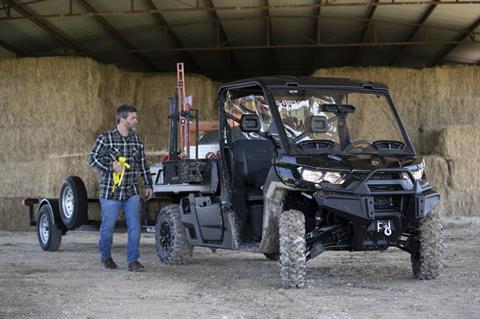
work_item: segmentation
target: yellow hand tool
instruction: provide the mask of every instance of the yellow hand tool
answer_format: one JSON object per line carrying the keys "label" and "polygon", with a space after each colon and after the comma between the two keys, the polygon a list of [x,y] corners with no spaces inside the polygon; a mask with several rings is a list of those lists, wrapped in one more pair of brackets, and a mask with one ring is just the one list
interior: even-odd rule
{"label": "yellow hand tool", "polygon": [[113,173],[113,177],[114,185],[113,183],[112,194],[115,190],[116,185],[117,186],[121,186],[121,182],[122,183],[125,170],[126,169],[130,168],[130,166],[126,161],[126,157],[120,156],[118,159],[118,163],[122,165],[123,167],[121,172],[115,172]]}

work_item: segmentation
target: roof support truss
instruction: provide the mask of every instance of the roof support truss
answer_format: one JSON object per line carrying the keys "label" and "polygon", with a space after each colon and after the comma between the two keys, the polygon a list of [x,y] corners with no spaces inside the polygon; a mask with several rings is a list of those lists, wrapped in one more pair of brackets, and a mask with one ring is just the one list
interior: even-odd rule
{"label": "roof support truss", "polygon": [[480,26],[480,16],[476,21],[471,24],[468,28],[461,32],[453,39],[453,43],[446,46],[436,55],[428,65],[429,66],[434,66],[440,64],[448,55],[451,52],[462,42],[468,37],[471,37],[472,41],[475,41],[475,37],[473,35],[474,30]]}
{"label": "roof support truss", "polygon": [[30,10],[12,0],[3,0],[4,5],[7,5],[12,8],[18,12],[23,16],[30,19],[30,20],[64,45],[66,50],[71,49],[75,50],[76,52],[86,56],[92,56],[87,51],[87,50],[77,43],[70,39],[64,34],[53,26],[48,23],[41,18],[38,17]]}
{"label": "roof support truss", "polygon": [[[152,0],[143,0],[145,4],[148,9],[154,12],[153,15],[158,24],[168,32],[173,41],[175,46],[179,48],[183,48],[184,47],[182,43],[178,37],[169,25]],[[197,70],[197,72],[204,74],[202,69],[195,60],[193,56],[188,52],[184,52],[183,56],[187,65],[190,65]]]}
{"label": "roof support truss", "polygon": [[[424,25],[427,20],[433,12],[437,6],[437,4],[431,4],[424,12],[418,21],[405,41],[408,42],[412,41]],[[398,59],[403,52],[407,46],[401,46],[394,57],[393,58],[388,65],[392,66],[396,63]]]}
{"label": "roof support truss", "polygon": [[[215,10],[211,10],[210,12],[209,10],[210,16],[216,23],[215,22],[217,33],[217,40],[216,42],[217,46],[220,46],[221,39],[223,39],[222,42],[224,42],[228,47],[230,44],[228,38],[220,20]],[[233,66],[236,71],[238,72],[240,71],[240,67],[233,51],[229,51],[229,59]],[[207,6],[207,7],[215,9],[213,2],[210,0],[206,0]]]}
{"label": "roof support truss", "polygon": [[0,40],[0,46],[13,53],[17,55],[18,56],[27,56],[27,53],[24,51],[19,49],[8,43],[4,41]]}
{"label": "roof support truss", "polygon": [[[262,11],[265,23],[265,37],[266,37],[265,41],[267,46],[271,46],[272,44],[272,27],[270,15],[269,5],[269,1],[267,0],[263,0],[263,9]],[[276,67],[275,52],[272,52],[272,54],[271,59],[267,59],[267,69],[269,74],[272,74]]]}
{"label": "roof support truss", "polygon": [[[104,17],[98,16],[94,16],[95,20],[114,38],[124,47],[128,50],[138,51],[138,50],[132,43],[128,41],[124,35],[113,27]],[[133,52],[132,54],[144,62],[155,71],[159,71],[158,67],[151,61],[141,52]],[[88,12],[92,13],[96,13],[96,10],[85,0],[77,0]]]}
{"label": "roof support truss", "polygon": [[[379,0],[371,0],[370,3],[368,10],[366,14],[365,19],[367,22],[363,27],[361,33],[361,35],[358,42],[361,43],[363,42],[367,31],[371,23],[371,20],[374,14],[378,4]],[[354,65],[358,57],[358,54],[360,50],[360,47],[356,47],[355,51],[350,62],[350,65]]]}

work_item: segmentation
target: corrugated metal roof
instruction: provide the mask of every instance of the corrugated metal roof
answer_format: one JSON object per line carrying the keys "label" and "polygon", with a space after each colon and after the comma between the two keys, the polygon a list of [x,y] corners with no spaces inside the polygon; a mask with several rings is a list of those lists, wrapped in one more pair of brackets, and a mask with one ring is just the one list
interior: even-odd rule
{"label": "corrugated metal roof", "polygon": [[359,66],[390,66],[420,67],[455,63],[480,64],[480,0],[455,0],[433,1],[409,0],[247,0],[116,0],[1,0],[0,8],[0,58],[11,57],[11,52],[20,56],[78,55],[89,56],[101,62],[114,63],[124,68],[149,72],[174,72],[176,60],[185,62],[187,72],[202,73],[216,80],[229,80],[244,77],[269,74],[281,74],[308,75],[318,67]]}

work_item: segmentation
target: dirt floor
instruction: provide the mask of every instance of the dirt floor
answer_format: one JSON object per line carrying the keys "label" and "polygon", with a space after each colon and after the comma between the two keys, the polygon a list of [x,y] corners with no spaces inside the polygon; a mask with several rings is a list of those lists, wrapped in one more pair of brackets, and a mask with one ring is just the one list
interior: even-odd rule
{"label": "dirt floor", "polygon": [[160,264],[157,258],[152,235],[144,235],[142,239],[142,260],[148,271],[144,273],[131,273],[127,271],[124,253],[125,234],[116,234],[113,255],[119,265],[119,269],[112,271],[103,270],[97,252],[97,234],[93,232],[71,232],[65,235],[59,252],[43,252],[38,245],[35,232],[0,232],[0,318],[237,318],[476,318],[480,318],[480,218],[463,218],[446,219],[447,236],[444,274],[440,278],[430,281],[417,281],[412,278],[409,255],[397,249],[391,249],[384,252],[327,252],[308,263],[306,289],[280,289],[278,263],[267,260],[262,254],[222,251],[213,252],[204,248],[196,248],[190,265],[170,266]]}

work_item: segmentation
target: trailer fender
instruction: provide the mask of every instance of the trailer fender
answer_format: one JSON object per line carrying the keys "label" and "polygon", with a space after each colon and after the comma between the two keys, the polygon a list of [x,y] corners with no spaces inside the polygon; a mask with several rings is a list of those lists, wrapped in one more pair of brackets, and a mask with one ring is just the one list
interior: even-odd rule
{"label": "trailer fender", "polygon": [[53,199],[45,198],[40,200],[40,202],[38,206],[36,217],[36,221],[38,224],[38,217],[40,209],[45,205],[48,205],[50,208],[51,216],[54,221],[57,228],[64,232],[66,231],[66,229],[62,222],[60,215],[58,199]]}

